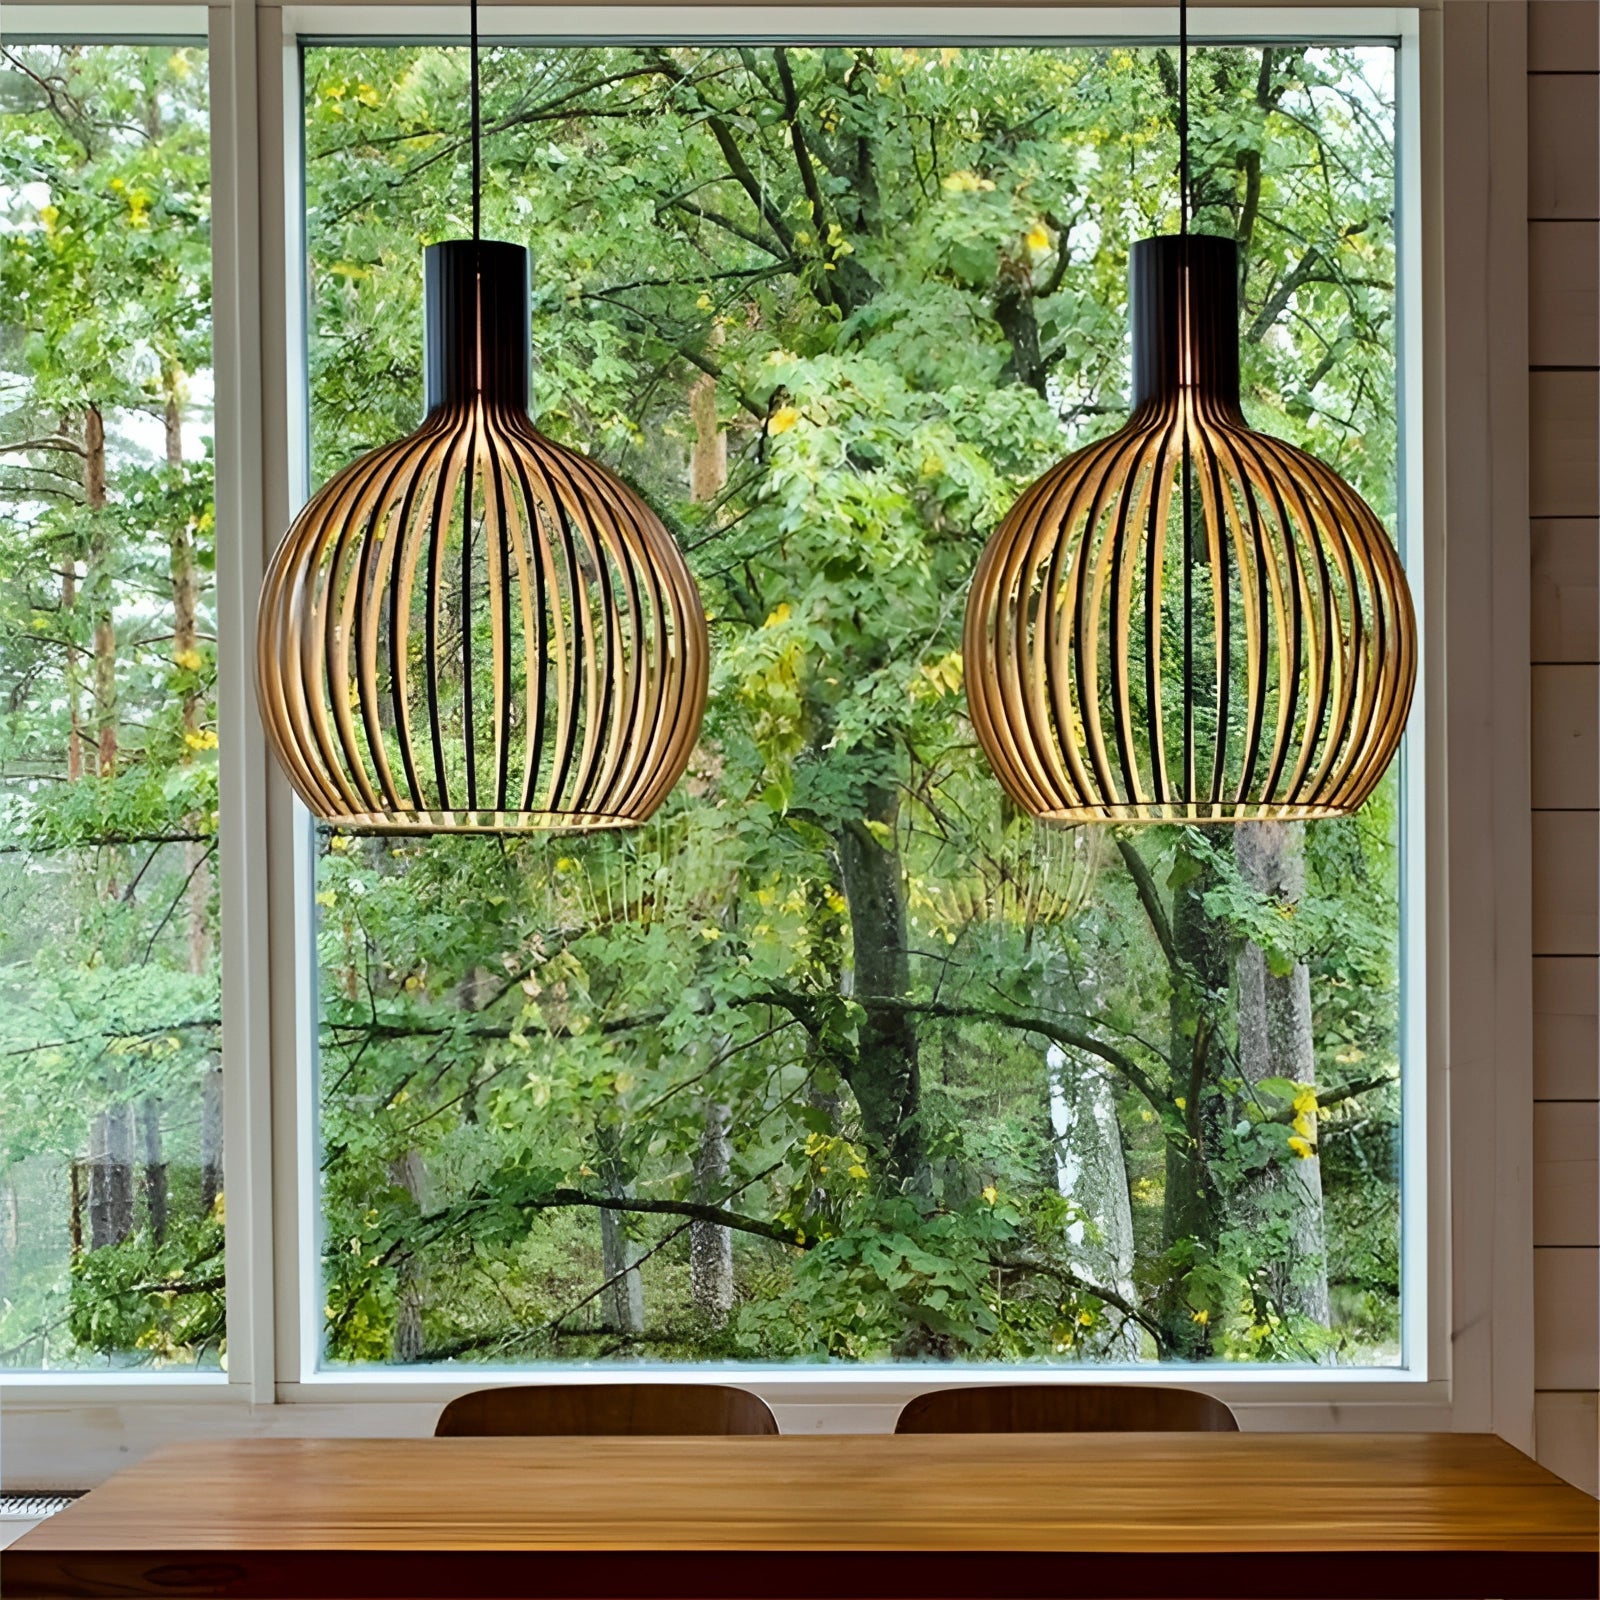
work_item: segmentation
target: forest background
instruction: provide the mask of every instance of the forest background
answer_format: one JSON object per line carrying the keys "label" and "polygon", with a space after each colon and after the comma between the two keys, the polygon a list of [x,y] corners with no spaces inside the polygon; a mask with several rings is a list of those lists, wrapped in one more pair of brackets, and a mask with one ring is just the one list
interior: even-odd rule
{"label": "forest background", "polygon": [[[650,826],[623,836],[379,841],[321,832],[316,855],[321,1002],[318,1137],[326,1357],[331,1362],[1230,1361],[1394,1363],[1400,1337],[1398,777],[1356,819],[1299,826],[1041,830],[1006,806],[965,722],[959,634],[966,584],[982,544],[1023,484],[1126,412],[1128,246],[1176,223],[1175,57],[1166,47],[494,47],[485,54],[485,231],[534,250],[534,415],[643,490],[682,542],[712,615],[713,685],[705,729],[687,778]],[[208,170],[203,49],[11,46],[0,57],[0,484],[0,1362],[14,1366],[214,1364],[225,1359],[216,809],[215,525],[211,507]],[[1327,459],[1395,527],[1397,480],[1393,51],[1381,48],[1203,46],[1194,56],[1196,228],[1239,239],[1245,399],[1252,420]],[[461,49],[316,46],[304,52],[311,457],[315,482],[419,419],[421,245],[470,232]]]}

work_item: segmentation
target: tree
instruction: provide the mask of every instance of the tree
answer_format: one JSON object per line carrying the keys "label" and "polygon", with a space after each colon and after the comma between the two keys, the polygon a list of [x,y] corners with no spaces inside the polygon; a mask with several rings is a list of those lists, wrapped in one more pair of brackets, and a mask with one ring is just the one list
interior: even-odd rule
{"label": "tree", "polygon": [[[703,737],[684,782],[650,826],[626,836],[409,840],[319,834],[320,1111],[327,1353],[334,1359],[1386,1359],[1397,1330],[1397,881],[1392,792],[1352,822],[1312,824],[1297,843],[1304,882],[1206,829],[1039,831],[1002,800],[963,715],[960,612],[978,550],[1024,483],[1125,410],[1124,270],[1131,240],[1175,222],[1172,56],[1151,48],[581,47],[486,52],[485,230],[534,247],[537,420],[641,487],[684,543],[713,619],[714,681]],[[88,550],[76,371],[38,355],[16,480],[33,487],[0,552],[21,573],[40,549],[76,552],[38,596],[3,599],[16,749],[49,749],[66,803],[18,802],[17,840],[85,879],[55,923],[8,946],[16,1069],[0,1066],[4,1102],[96,1079],[115,1046],[118,1104],[190,1104],[216,1056],[208,891],[210,673],[203,618],[211,532],[193,459],[109,468],[117,741],[115,776],[71,765],[97,728]],[[1382,511],[1394,509],[1392,53],[1206,46],[1194,59],[1198,225],[1243,241],[1246,404],[1255,420],[1326,457]],[[462,51],[339,45],[305,53],[313,457],[318,478],[415,425],[420,394],[420,245],[466,226]],[[148,1201],[128,1238],[79,1257],[71,1335],[83,1349],[193,1351],[213,1338],[219,1231],[155,1230]],[[191,405],[207,358],[166,265],[131,266],[141,227],[89,242],[80,251],[165,342],[122,352],[107,316],[100,407]],[[52,182],[114,212],[71,119],[103,101],[148,136],[158,107],[162,172],[187,148],[157,54],[136,82],[63,99],[51,57],[14,114],[53,139]],[[74,278],[42,217],[27,238],[55,327],[76,326]],[[215,1179],[178,1177],[171,1209],[210,1211]],[[36,1142],[77,1152],[85,1130],[75,1110]],[[1324,1307],[1306,1277],[1319,1255],[1332,1276]],[[62,450],[73,468],[59,501],[45,493]]]}
{"label": "tree", "polygon": [[209,382],[208,158],[204,53],[163,46],[10,47],[0,55],[0,180],[9,198],[0,353],[7,400],[0,421],[0,553],[7,597],[0,642],[7,708],[0,739],[5,841],[0,859],[0,1129],[14,1226],[0,1344],[8,1363],[216,1360],[222,1335],[221,1228],[199,1177],[193,1139],[204,1063],[214,1059],[218,1005],[209,868],[215,824],[210,462],[185,442],[185,428],[205,420],[188,381]]}

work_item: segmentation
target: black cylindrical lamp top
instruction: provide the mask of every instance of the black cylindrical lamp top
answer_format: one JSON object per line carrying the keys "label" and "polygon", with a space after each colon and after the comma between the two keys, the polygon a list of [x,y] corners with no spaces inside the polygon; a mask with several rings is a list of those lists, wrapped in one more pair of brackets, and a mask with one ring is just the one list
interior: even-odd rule
{"label": "black cylindrical lamp top", "polygon": [[479,394],[487,405],[526,412],[530,395],[530,257],[526,247],[499,241],[452,240],[425,248],[424,334],[425,338],[425,405],[430,413],[442,406],[467,404]]}
{"label": "black cylindrical lamp top", "polygon": [[1239,328],[1239,245],[1234,239],[1192,234],[1145,239],[1133,245],[1130,264],[1130,311],[1133,344],[1132,395],[1135,408],[1172,397],[1177,391],[1189,388],[1216,405],[1236,413],[1240,405]]}

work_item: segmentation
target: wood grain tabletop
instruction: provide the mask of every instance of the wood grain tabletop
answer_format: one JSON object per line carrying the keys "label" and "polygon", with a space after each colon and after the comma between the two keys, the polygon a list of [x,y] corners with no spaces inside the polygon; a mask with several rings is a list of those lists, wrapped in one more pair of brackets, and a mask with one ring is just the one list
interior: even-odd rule
{"label": "wood grain tabletop", "polygon": [[1492,1435],[1082,1434],[994,1435],[225,1441],[166,1446],[27,1534],[0,1558],[0,1583],[8,1597],[129,1594],[440,1597],[472,1595],[727,1600],[744,1597],[1141,1595],[1594,1596],[1600,1588],[1598,1503]]}

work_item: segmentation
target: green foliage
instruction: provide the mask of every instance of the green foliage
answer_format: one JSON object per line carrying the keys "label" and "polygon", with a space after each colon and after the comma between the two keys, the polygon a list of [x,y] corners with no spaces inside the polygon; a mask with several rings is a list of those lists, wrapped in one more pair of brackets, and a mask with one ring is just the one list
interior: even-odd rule
{"label": "green foliage", "polygon": [[225,1343],[224,1245],[221,1219],[188,1219],[158,1243],[141,1231],[114,1245],[84,1254],[73,1266],[68,1327],[74,1340],[85,1349],[126,1353],[141,1361],[187,1363],[222,1350]]}
{"label": "green foliage", "polygon": [[[330,1361],[1393,1361],[1398,1331],[1398,873],[1393,784],[1358,818],[1295,835],[1304,892],[1253,888],[1221,832],[1038,832],[1004,804],[964,719],[961,611],[977,552],[1018,491],[1067,449],[1111,428],[1126,406],[1125,274],[1130,243],[1176,222],[1171,52],[1143,48],[493,47],[485,52],[485,232],[533,247],[537,420],[639,486],[682,540],[705,597],[715,645],[711,705],[688,776],[652,824],[627,836],[318,840],[324,1347]],[[5,1360],[177,1362],[220,1358],[220,1244],[205,1086],[216,1083],[214,549],[209,454],[141,446],[137,416],[200,420],[209,349],[203,66],[194,51],[100,47],[6,54],[0,179],[13,197],[0,350],[22,404],[6,418],[0,605],[5,847],[0,859],[0,1111],[8,1178],[32,1208],[0,1310]],[[1194,59],[1198,226],[1242,240],[1245,403],[1255,421],[1330,460],[1385,515],[1396,506],[1392,52],[1205,46]],[[462,50],[358,45],[307,49],[305,70],[312,453],[318,479],[416,424],[420,402],[420,247],[469,231]],[[1313,1055],[1247,1074],[1241,1039],[1262,1021],[1239,976],[1256,951],[1273,983],[1308,984]],[[118,1113],[154,1107],[171,1176],[165,1201],[111,1184]],[[107,490],[93,505],[83,464],[90,410],[108,419]],[[194,647],[173,648],[183,564],[201,589]],[[94,674],[111,620],[114,715]]]}
{"label": "green foliage", "polygon": [[[715,667],[705,734],[686,781],[651,826],[627,837],[382,842],[324,835],[318,861],[328,1356],[336,1360],[1389,1360],[1397,1282],[1364,1265],[1357,1324],[1308,1315],[1327,1265],[1393,1250],[1393,1211],[1358,1222],[1333,1176],[1395,1069],[1396,886],[1391,795],[1353,824],[1317,824],[1304,837],[1306,893],[1283,903],[1245,883],[1224,834],[1037,835],[1005,809],[963,719],[960,609],[978,549],[1024,483],[1123,408],[1127,247],[1174,220],[1171,57],[1149,49],[591,48],[486,53],[485,230],[534,249],[535,409],[546,431],[601,458],[645,491],[687,548],[712,616]],[[1205,49],[1196,60],[1200,225],[1244,240],[1246,398],[1256,420],[1333,460],[1380,509],[1394,505],[1392,144],[1387,52]],[[339,46],[306,56],[314,458],[321,475],[416,422],[421,244],[465,228],[460,52]],[[1275,978],[1310,974],[1317,1060],[1247,1092],[1238,1061],[1236,960],[1254,946]],[[691,498],[692,392],[710,392],[729,464],[714,498]],[[1370,1228],[1361,1250],[1329,1231],[1308,1251],[1304,1207],[1278,1181],[1309,1164],[1329,1174],[1317,1229]],[[725,1226],[732,1245],[732,1305],[696,1280],[693,1254]],[[1089,1074],[1112,1121],[1093,1138],[1057,1132]],[[1110,1179],[1081,1166],[1113,1142]]]}
{"label": "green foliage", "polygon": [[11,46],[0,52],[0,191],[5,197],[5,247],[0,260],[0,706],[0,1179],[9,1226],[0,1249],[0,1363],[32,1367],[217,1363],[222,1343],[221,1228],[212,1218],[220,1154],[215,865],[217,818],[212,460],[206,426],[210,391],[209,159],[205,52],[185,46]]}

